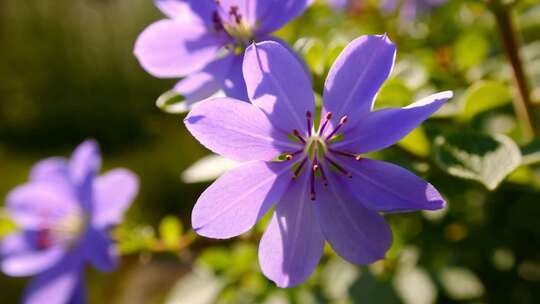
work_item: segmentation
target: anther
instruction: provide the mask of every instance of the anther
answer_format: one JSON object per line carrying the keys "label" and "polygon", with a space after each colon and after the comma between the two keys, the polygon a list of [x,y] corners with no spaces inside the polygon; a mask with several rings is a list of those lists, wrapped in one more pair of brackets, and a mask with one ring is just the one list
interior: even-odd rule
{"label": "anther", "polygon": [[[212,19],[214,27],[215,30],[218,31],[224,30],[223,23],[220,16],[219,15],[217,11],[214,11],[212,14]],[[219,1],[217,1],[215,2],[219,4]]]}
{"label": "anther", "polygon": [[301,136],[300,132],[296,129],[293,130],[293,135],[299,139],[303,144],[307,144],[306,143],[305,139]]}
{"label": "anther", "polygon": [[328,140],[333,137],[332,136],[336,134],[341,127],[348,121],[348,117],[347,116],[343,116],[340,120],[339,124],[335,127],[335,128],[326,138],[326,140]]}
{"label": "anther", "polygon": [[322,135],[324,131],[324,130],[328,124],[332,117],[332,113],[330,112],[329,112],[325,115],[325,119],[318,133],[320,135]]}
{"label": "anther", "polygon": [[306,114],[307,123],[308,135],[311,136],[312,134],[312,130],[311,132],[312,126],[312,115],[310,111],[307,111]]}

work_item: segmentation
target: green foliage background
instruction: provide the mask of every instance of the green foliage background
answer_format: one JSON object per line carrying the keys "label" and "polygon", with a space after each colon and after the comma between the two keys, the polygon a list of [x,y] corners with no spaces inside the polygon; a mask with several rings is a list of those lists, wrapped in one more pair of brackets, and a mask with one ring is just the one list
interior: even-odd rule
{"label": "green foliage background", "polygon": [[[121,166],[134,170],[141,178],[141,192],[123,224],[114,232],[124,256],[121,268],[114,274],[89,273],[90,303],[500,303],[539,303],[540,293],[540,141],[524,141],[511,106],[515,94],[494,18],[483,1],[453,0],[429,13],[420,14],[414,22],[401,19],[397,14],[381,15],[377,1],[365,0],[354,10],[336,14],[320,1],[303,16],[277,33],[303,55],[313,75],[314,90],[320,94],[326,73],[341,49],[351,40],[363,34],[386,33],[398,46],[397,66],[378,96],[377,107],[403,106],[434,91],[453,90],[456,97],[436,115],[395,147],[370,156],[391,161],[407,167],[437,186],[448,201],[448,208],[439,212],[390,215],[395,241],[386,259],[364,268],[348,264],[339,258],[328,247],[319,269],[303,286],[281,291],[261,275],[257,262],[257,244],[265,223],[242,237],[224,242],[198,238],[189,230],[190,209],[208,183],[187,184],[180,179],[181,172],[208,152],[185,131],[181,115],[165,114],[153,104],[158,96],[172,87],[174,80],[159,80],[143,72],[131,52],[136,37],[148,24],[163,17],[150,0],[1,0],[0,5],[0,196],[4,197],[11,188],[25,181],[31,165],[43,157],[67,154],[85,138],[96,138],[102,146],[105,169]],[[540,4],[535,0],[519,1],[514,7],[516,23],[523,40],[522,56],[531,85],[533,100],[540,101]],[[27,280],[0,276],[0,303],[16,303]],[[0,223],[0,233],[5,233],[14,227],[4,218]]]}

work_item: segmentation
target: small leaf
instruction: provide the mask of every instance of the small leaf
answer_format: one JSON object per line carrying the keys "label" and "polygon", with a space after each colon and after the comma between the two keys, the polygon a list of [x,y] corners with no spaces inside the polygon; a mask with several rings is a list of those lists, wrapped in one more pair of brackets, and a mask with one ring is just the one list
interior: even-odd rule
{"label": "small leaf", "polygon": [[324,44],[320,39],[314,38],[302,38],[295,44],[295,48],[302,54],[305,61],[309,67],[311,71],[318,75],[322,75],[325,70],[325,65],[327,53],[326,48]]}
{"label": "small leaf", "polygon": [[415,129],[400,141],[396,144],[401,147],[416,155],[424,157],[428,156],[430,152],[430,146],[429,141],[422,127],[419,127]]}
{"label": "small leaf", "polygon": [[457,66],[460,70],[466,70],[479,64],[487,57],[489,48],[489,43],[481,33],[475,32],[467,32],[459,37],[454,47],[455,56],[454,56]]}
{"label": "small leaf", "polygon": [[495,81],[479,81],[468,88],[463,97],[464,109],[461,118],[465,120],[468,120],[480,113],[500,106],[511,101],[512,96],[508,86],[501,82]]}
{"label": "small leaf", "polygon": [[184,97],[175,91],[171,90],[166,92],[159,96],[156,102],[156,106],[163,111],[172,114],[178,114],[185,113],[189,111],[189,105],[184,101]]}
{"label": "small leaf", "polygon": [[469,132],[457,132],[439,136],[435,140],[435,159],[439,166],[450,174],[459,177],[479,181],[491,190],[495,189],[504,178],[518,167],[521,163],[521,154],[517,145],[509,138],[503,135],[495,135],[493,136]]}
{"label": "small leaf", "polygon": [[173,216],[165,216],[160,223],[159,227],[159,231],[161,239],[163,243],[166,247],[174,250],[178,248],[183,229],[182,224],[179,219]]}

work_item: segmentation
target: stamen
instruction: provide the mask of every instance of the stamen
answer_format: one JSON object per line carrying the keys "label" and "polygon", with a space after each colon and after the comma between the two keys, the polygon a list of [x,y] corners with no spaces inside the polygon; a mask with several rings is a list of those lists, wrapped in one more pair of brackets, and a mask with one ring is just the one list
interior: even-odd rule
{"label": "stamen", "polygon": [[[222,20],[217,11],[214,11],[212,14],[212,23],[213,21],[214,28],[216,31],[220,31],[224,30],[224,28]],[[219,1],[216,0],[216,1],[219,5]]]}
{"label": "stamen", "polygon": [[345,175],[350,178],[352,178],[352,173],[346,170],[338,164],[329,158],[325,156],[325,159],[330,163],[339,171]]}
{"label": "stamen", "polygon": [[332,117],[332,113],[330,112],[329,112],[325,115],[325,119],[324,122],[321,127],[318,133],[318,135],[322,135],[328,123]]}
{"label": "stamen", "polygon": [[328,180],[322,166],[318,168],[321,174],[321,178],[322,176],[324,186],[328,186]]}
{"label": "stamen", "polygon": [[298,167],[293,174],[293,179],[295,179],[299,176],[301,171],[303,167],[307,161],[308,157],[304,158],[301,162]]}
{"label": "stamen", "polygon": [[306,112],[307,126],[308,132],[308,136],[311,136],[312,134],[312,115],[310,111],[308,111]]}
{"label": "stamen", "polygon": [[326,141],[333,137],[332,136],[336,134],[341,127],[348,121],[348,117],[347,116],[343,116],[340,120],[339,124],[336,127],[326,138]]}
{"label": "stamen", "polygon": [[296,129],[293,130],[293,135],[297,137],[303,144],[306,144],[306,140],[301,136],[300,132]]}
{"label": "stamen", "polygon": [[315,173],[318,167],[316,164],[313,167],[313,169],[310,176],[310,197],[313,202],[316,198],[315,187]]}
{"label": "stamen", "polygon": [[230,8],[229,15],[234,18],[234,21],[238,24],[242,23],[241,22],[241,16],[239,12],[239,7],[237,6],[231,6]]}
{"label": "stamen", "polygon": [[298,155],[300,153],[304,151],[302,150],[298,150],[296,151],[291,153],[285,154],[285,159],[288,161],[292,160],[294,156]]}
{"label": "stamen", "polygon": [[339,155],[345,156],[347,157],[351,157],[355,159],[355,160],[359,160],[363,157],[359,154],[353,154],[348,152],[335,150],[333,149],[328,149],[329,151]]}

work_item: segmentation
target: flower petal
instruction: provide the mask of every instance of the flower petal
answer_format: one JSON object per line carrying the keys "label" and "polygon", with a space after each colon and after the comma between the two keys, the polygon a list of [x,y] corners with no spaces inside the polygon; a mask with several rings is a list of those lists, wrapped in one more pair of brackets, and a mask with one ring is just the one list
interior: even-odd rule
{"label": "flower petal", "polygon": [[261,240],[259,247],[259,262],[263,273],[279,287],[293,287],[305,281],[315,269],[323,252],[324,238],[318,221],[313,209],[313,202],[309,199],[307,173],[303,175],[300,179],[291,181],[289,189],[278,203],[274,214]]}
{"label": "flower petal", "polygon": [[81,275],[83,268],[82,262],[78,257],[78,253],[73,252],[54,267],[33,279],[30,285],[26,290],[23,302],[26,304],[40,304],[45,303],[56,304],[69,303],[72,298],[79,293],[76,289],[81,283]]}
{"label": "flower petal", "polygon": [[300,145],[289,140],[286,134],[276,130],[264,113],[256,107],[248,103],[228,98],[217,98],[197,103],[184,121],[190,133],[209,149],[216,153],[232,159],[241,161],[254,160],[271,160],[285,152],[291,152],[301,149]]}
{"label": "flower petal", "polygon": [[354,126],[343,133],[344,137],[342,141],[335,143],[336,148],[348,150],[354,153],[365,153],[382,149],[392,145],[404,137],[440,108],[452,95],[452,91],[447,91],[429,96],[404,108],[391,108],[379,110],[365,115],[363,119],[357,122]]}
{"label": "flower petal", "polygon": [[208,22],[208,25],[211,25],[211,19],[212,13],[216,10],[216,6],[214,0],[199,0],[195,1],[173,0],[154,0],[155,4],[164,14],[170,18],[179,18],[194,20],[199,21],[204,21]]}
{"label": "flower petal", "polygon": [[94,184],[94,210],[92,222],[95,227],[103,228],[120,223],[124,213],[129,207],[137,194],[139,186],[139,182],[137,176],[127,169],[114,169],[97,178]]}
{"label": "flower petal", "polygon": [[317,193],[317,198],[314,204],[317,216],[321,224],[321,228],[324,235],[334,250],[342,257],[352,263],[359,264],[368,264],[384,258],[385,254],[390,247],[392,242],[392,235],[389,227],[384,218],[375,212],[365,208],[359,200],[355,198],[349,189],[344,186],[349,182],[347,178],[328,169],[328,186],[319,186]]}
{"label": "flower petal", "polygon": [[359,161],[346,159],[342,162],[352,174],[352,178],[348,182],[350,190],[367,208],[379,212],[402,212],[420,210],[436,210],[445,207],[445,201],[436,189],[430,184],[409,171],[396,165],[386,162],[368,159],[362,159]]}
{"label": "flower petal", "polygon": [[185,97],[185,102],[189,105],[201,100],[208,98],[224,87],[226,78],[229,74],[235,60],[235,56],[227,56],[221,59],[217,59],[211,62],[199,72],[195,72],[183,79],[174,87],[174,90]]}
{"label": "flower petal", "polygon": [[59,157],[52,157],[42,160],[34,165],[31,171],[30,176],[30,180],[35,181],[45,181],[58,180],[63,181],[68,178],[69,174],[69,169],[65,158]]}
{"label": "flower petal", "polygon": [[180,77],[185,76],[202,68],[216,58],[218,50],[223,46],[225,42],[224,38],[208,31],[205,24],[181,19],[164,19],[156,22],[147,27],[140,35],[135,44],[134,53],[145,70],[156,77],[169,78]]}
{"label": "flower petal", "polygon": [[84,210],[91,211],[92,189],[93,180],[99,171],[101,166],[101,158],[99,148],[97,142],[93,140],[87,140],[78,146],[73,153],[69,163],[71,180],[76,187],[78,196],[80,203]]}
{"label": "flower petal", "polygon": [[308,6],[309,7],[313,2],[313,0],[268,0],[266,1],[255,1],[257,6],[256,12],[257,18],[260,24],[257,30],[257,34],[265,34],[273,32],[284,26],[286,23],[302,14]]}
{"label": "flower petal", "polygon": [[200,235],[213,238],[223,239],[233,237],[248,231],[269,209],[283,194],[291,177],[289,169],[290,164],[271,162],[262,162],[258,161],[246,163],[226,173],[213,183],[199,198],[192,212],[192,221],[193,229]]}
{"label": "flower petal", "polygon": [[331,69],[326,80],[323,98],[323,106],[325,112],[332,112],[334,125],[345,115],[349,117],[349,122],[345,127],[353,126],[356,121],[361,121],[365,116],[371,110],[375,97],[381,86],[390,74],[395,61],[396,48],[386,35],[382,36],[376,35],[368,35],[360,37],[349,43],[336,60]]}
{"label": "flower petal", "polygon": [[314,97],[309,79],[301,65],[292,53],[279,43],[272,41],[267,41],[253,44],[246,50],[243,68],[243,72],[250,100],[264,111],[275,125],[283,131],[289,133],[294,129],[301,131],[307,131],[306,122],[306,112],[314,113]]}
{"label": "flower petal", "polygon": [[18,277],[21,276],[30,276],[41,272],[51,267],[59,261],[65,254],[65,250],[59,246],[55,246],[42,250],[36,250],[36,246],[31,242],[35,241],[35,234],[26,232],[20,232],[8,236],[3,239],[0,248],[0,253],[2,258],[1,265],[2,271],[10,276]]}
{"label": "flower petal", "polygon": [[110,272],[118,266],[118,255],[111,239],[105,232],[94,228],[91,228],[86,231],[80,244],[83,248],[82,253],[83,251],[88,261],[97,269],[104,272]]}
{"label": "flower petal", "polygon": [[243,75],[242,67],[243,63],[243,56],[234,56],[234,58],[231,69],[229,71],[225,80],[223,89],[225,93],[228,97],[234,98],[239,100],[248,101],[247,89]]}
{"label": "flower petal", "polygon": [[33,182],[17,187],[9,193],[6,199],[8,212],[17,225],[25,229],[34,229],[36,230],[48,227],[75,211],[79,207],[78,203],[70,193],[66,193],[62,187],[56,187],[54,184],[41,182]]}

